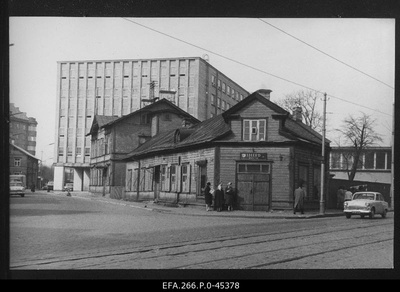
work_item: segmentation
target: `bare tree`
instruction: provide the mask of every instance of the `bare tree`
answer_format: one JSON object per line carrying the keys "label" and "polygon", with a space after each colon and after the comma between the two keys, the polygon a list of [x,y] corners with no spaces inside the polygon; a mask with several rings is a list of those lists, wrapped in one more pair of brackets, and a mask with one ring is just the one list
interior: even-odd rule
{"label": "bare tree", "polygon": [[318,92],[312,91],[299,90],[299,91],[287,95],[282,99],[276,102],[277,104],[286,110],[291,112],[297,107],[301,107],[302,111],[302,117],[305,124],[316,131],[321,132],[322,128],[323,117],[320,113],[316,108],[318,97],[319,99]]}
{"label": "bare tree", "polygon": [[358,168],[362,167],[362,163],[361,156],[364,150],[370,146],[383,141],[380,135],[374,131],[374,127],[377,121],[370,116],[362,112],[359,117],[350,116],[344,119],[342,127],[338,131],[342,134],[344,142],[349,146],[345,147],[341,147],[339,143],[339,148],[343,148],[342,154],[347,172],[349,181],[353,181]]}

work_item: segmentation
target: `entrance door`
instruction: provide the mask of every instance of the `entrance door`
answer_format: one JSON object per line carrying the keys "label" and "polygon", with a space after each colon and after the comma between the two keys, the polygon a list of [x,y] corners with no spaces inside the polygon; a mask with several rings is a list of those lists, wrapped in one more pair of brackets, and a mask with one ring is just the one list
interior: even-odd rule
{"label": "entrance door", "polygon": [[199,180],[200,184],[198,184],[198,187],[197,194],[203,196],[204,194],[204,190],[206,186],[207,180],[207,165],[205,164],[199,164]]}
{"label": "entrance door", "polygon": [[237,166],[237,176],[238,204],[245,210],[264,211],[268,211],[270,207],[270,163],[239,162]]}

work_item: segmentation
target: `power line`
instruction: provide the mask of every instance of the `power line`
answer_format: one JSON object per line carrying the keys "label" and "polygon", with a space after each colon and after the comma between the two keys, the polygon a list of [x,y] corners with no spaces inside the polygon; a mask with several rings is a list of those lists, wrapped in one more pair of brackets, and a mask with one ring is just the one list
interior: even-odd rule
{"label": "power line", "polygon": [[[147,29],[163,35],[196,48],[206,51],[213,54],[230,61],[246,67],[254,70],[271,76],[276,78],[293,84],[313,91],[317,93],[321,93],[324,94],[324,92],[315,89],[311,87],[307,86],[273,74],[252,66],[233,59],[225,56],[216,52],[210,50],[199,46],[178,38],[157,30],[147,26],[123,17],[121,18],[125,20]],[[390,116],[391,115],[369,107],[359,104],[328,94],[330,97],[338,99],[342,101],[368,109],[377,112]]]}
{"label": "power line", "polygon": [[323,54],[339,62],[344,65],[365,75],[383,84],[392,89],[394,89],[394,87],[360,70],[346,63],[327,53],[296,37],[283,30],[276,26],[264,20],[259,18],[259,20],[272,27],[293,38],[306,45]]}

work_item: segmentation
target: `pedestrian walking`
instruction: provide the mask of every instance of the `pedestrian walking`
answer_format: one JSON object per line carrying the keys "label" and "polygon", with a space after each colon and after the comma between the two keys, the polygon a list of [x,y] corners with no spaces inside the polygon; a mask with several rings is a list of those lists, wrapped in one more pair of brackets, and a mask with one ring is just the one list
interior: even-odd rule
{"label": "pedestrian walking", "polygon": [[298,210],[302,213],[300,214],[304,214],[304,204],[305,192],[303,188],[305,182],[301,181],[299,182],[299,186],[294,192],[294,213],[295,215],[297,210]]}
{"label": "pedestrian walking", "polygon": [[219,212],[221,211],[224,204],[224,192],[222,187],[222,183],[219,183],[219,184],[216,190],[215,189],[214,197],[215,195],[214,202],[214,208]]}
{"label": "pedestrian walking", "polygon": [[343,207],[345,191],[343,186],[339,186],[337,193],[337,208],[339,209],[343,209]]}
{"label": "pedestrian walking", "polygon": [[228,182],[227,186],[225,190],[225,194],[226,200],[225,202],[227,206],[228,211],[233,211],[234,194],[234,190],[231,182]]}
{"label": "pedestrian walking", "polygon": [[206,211],[211,211],[212,200],[211,183],[209,182],[208,181],[204,190],[205,194]]}
{"label": "pedestrian walking", "polygon": [[351,201],[352,199],[352,197],[353,193],[351,191],[347,190],[346,189],[344,196],[344,201]]}

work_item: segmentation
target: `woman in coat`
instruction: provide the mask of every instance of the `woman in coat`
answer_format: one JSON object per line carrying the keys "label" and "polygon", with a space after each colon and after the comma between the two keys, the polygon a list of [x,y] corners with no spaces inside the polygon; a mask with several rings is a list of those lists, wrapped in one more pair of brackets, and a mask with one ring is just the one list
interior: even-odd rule
{"label": "woman in coat", "polygon": [[207,182],[207,184],[204,190],[205,194],[206,211],[211,211],[212,199],[211,187],[211,183],[209,182]]}
{"label": "woman in coat", "polygon": [[215,196],[214,201],[214,207],[219,213],[222,209],[224,204],[224,192],[222,187],[222,183],[220,183],[215,191],[214,196]]}
{"label": "woman in coat", "polygon": [[294,207],[294,214],[296,214],[296,211],[299,210],[301,211],[301,214],[304,214],[304,204],[305,192],[303,188],[304,183],[302,180],[299,184],[299,186],[294,192],[294,202],[295,200]]}

